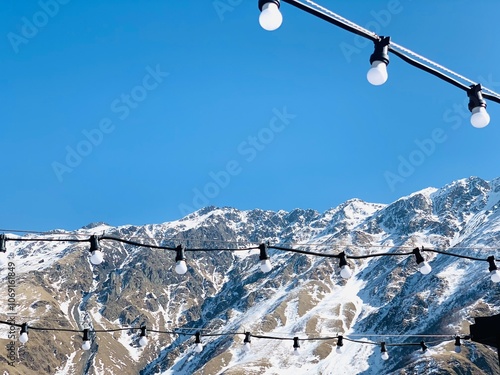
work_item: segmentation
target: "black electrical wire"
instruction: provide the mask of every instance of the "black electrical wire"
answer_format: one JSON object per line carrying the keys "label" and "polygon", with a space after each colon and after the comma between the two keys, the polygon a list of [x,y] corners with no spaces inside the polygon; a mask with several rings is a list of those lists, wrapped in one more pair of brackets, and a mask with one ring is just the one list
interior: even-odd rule
{"label": "black electrical wire", "polygon": [[[173,247],[149,244],[129,240],[117,237],[104,235],[100,236],[96,235],[99,241],[105,240],[128,244],[133,246],[172,251],[178,250],[178,247]],[[12,238],[2,235],[5,241],[24,242],[74,242],[79,243],[86,242],[90,242],[92,237],[86,239],[64,238],[21,238]],[[270,249],[306,255],[317,256],[327,258],[340,258],[341,254],[336,254],[316,252],[273,245],[265,245]],[[412,255],[414,252],[394,252],[390,253],[386,252],[384,253],[377,253],[361,255],[353,255],[345,254],[346,259],[365,259],[386,256],[405,256]],[[249,251],[259,249],[259,246],[241,248],[183,248],[184,251],[191,252],[236,251]],[[488,259],[481,258],[464,255],[433,249],[422,248],[421,250],[427,252],[432,252],[444,255],[460,258],[479,261],[488,261]],[[500,260],[495,258],[495,262]]]}
{"label": "black electrical wire", "polygon": [[[332,17],[331,15],[295,0],[282,0],[282,1],[339,27],[347,31],[375,42],[382,38],[375,33],[367,32],[358,25],[355,27]],[[389,45],[388,51],[392,53],[407,63],[436,77],[452,85],[465,91],[469,90],[470,87],[443,73],[420,62],[412,58],[397,50]],[[483,97],[497,103],[500,103],[500,97],[498,96],[482,92]],[[492,91],[484,87],[483,90]]]}
{"label": "black electrical wire", "polygon": [[345,30],[360,36],[368,39],[372,41],[378,40],[379,38],[375,36],[371,35],[360,30],[347,24],[337,20],[325,13],[320,11],[300,2],[293,0],[282,0],[282,1],[291,5],[306,12],[311,14],[337,26]]}

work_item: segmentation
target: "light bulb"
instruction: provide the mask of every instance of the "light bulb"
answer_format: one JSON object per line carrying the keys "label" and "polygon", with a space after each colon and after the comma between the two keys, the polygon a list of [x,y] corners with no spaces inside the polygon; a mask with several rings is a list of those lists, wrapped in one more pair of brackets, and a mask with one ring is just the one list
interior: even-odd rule
{"label": "light bulb", "polygon": [[272,269],[272,265],[269,259],[264,259],[266,260],[261,260],[260,267],[261,271],[265,273],[270,272]]}
{"label": "light bulb", "polygon": [[389,356],[387,352],[386,351],[381,353],[381,358],[384,360],[388,360],[389,358]]}
{"label": "light bulb", "polygon": [[83,340],[82,346],[81,346],[83,350],[87,351],[88,350],[91,348],[91,342],[88,340],[84,341]]}
{"label": "light bulb", "polygon": [[341,269],[340,273],[341,277],[345,279],[349,279],[352,275],[352,273],[350,267],[347,265],[345,265],[341,267]]}
{"label": "light bulb", "polygon": [[259,17],[259,22],[262,28],[268,31],[273,31],[277,29],[281,26],[283,19],[280,11],[277,4],[273,2],[270,2],[263,5],[261,13]]}
{"label": "light bulb", "polygon": [[485,107],[480,106],[472,109],[472,114],[470,120],[472,125],[476,128],[481,128],[485,127],[489,124],[490,120],[490,116],[487,112]]}
{"label": "light bulb", "polygon": [[25,332],[24,332],[20,335],[19,340],[22,344],[26,344],[24,343],[28,342],[28,334]]}
{"label": "light bulb", "polygon": [[500,272],[498,270],[494,270],[490,272],[491,281],[495,283],[496,283],[500,282]]}
{"label": "light bulb", "polygon": [[461,353],[461,346],[457,345],[455,345],[455,352],[457,353]]}
{"label": "light bulb", "polygon": [[181,275],[186,273],[187,271],[187,266],[185,261],[183,260],[181,260],[176,262],[175,271],[176,273]]}
{"label": "light bulb", "polygon": [[299,348],[294,348],[294,350],[292,354],[296,356],[299,356],[300,354],[300,352]]}
{"label": "light bulb", "polygon": [[90,260],[92,264],[97,265],[101,264],[103,261],[103,255],[101,251],[100,250],[99,250],[92,251],[92,252]]}
{"label": "light bulb", "polygon": [[367,74],[367,79],[372,85],[376,85],[376,86],[384,84],[387,80],[388,79],[387,66],[384,62],[380,61],[377,60],[372,63],[370,68]]}
{"label": "light bulb", "polygon": [[2,251],[0,251],[0,267],[2,267],[6,265],[8,261],[7,260],[7,256],[6,252]]}
{"label": "light bulb", "polygon": [[336,353],[338,354],[342,354],[344,350],[343,351],[343,346],[337,346],[336,349]]}
{"label": "light bulb", "polygon": [[203,350],[203,344],[201,343],[197,343],[195,346],[194,350],[196,351],[194,352],[201,353]]}
{"label": "light bulb", "polygon": [[141,336],[140,340],[139,341],[139,345],[142,347],[144,347],[148,344],[148,340],[147,336]]}
{"label": "light bulb", "polygon": [[243,346],[243,351],[248,352],[249,352],[251,348],[251,344],[247,342],[245,342]]}
{"label": "light bulb", "polygon": [[428,274],[432,271],[432,267],[430,265],[426,260],[418,265],[419,266],[419,270],[423,275],[427,275]]}

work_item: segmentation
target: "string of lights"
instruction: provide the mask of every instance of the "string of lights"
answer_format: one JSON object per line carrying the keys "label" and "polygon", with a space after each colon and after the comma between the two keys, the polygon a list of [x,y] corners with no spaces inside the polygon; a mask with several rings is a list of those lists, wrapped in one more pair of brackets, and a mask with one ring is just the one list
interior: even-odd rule
{"label": "string of lights", "polygon": [[[485,98],[500,104],[500,94],[499,94],[464,76],[408,49],[392,41],[389,36],[380,36],[310,0],[306,0],[309,5],[296,0],[258,0],[258,6],[261,13],[259,17],[259,23],[265,30],[272,31],[278,29],[284,21],[280,11],[281,1],[313,15],[349,32],[367,39],[374,43],[374,51],[369,60],[371,65],[367,75],[367,80],[373,85],[378,86],[384,84],[388,78],[387,67],[389,63],[389,53],[393,54],[405,62],[465,91],[469,99],[468,107],[471,113],[470,123],[477,128],[482,128],[488,125],[490,121],[490,117],[486,110],[487,104]],[[446,73],[468,83],[467,85],[447,75]]]}
{"label": "string of lights", "polygon": [[[294,246],[310,248],[344,248],[352,246],[359,248],[371,249],[372,248],[410,250],[414,249],[415,245],[370,244],[353,244],[347,241],[338,241],[333,236],[320,242],[287,242],[287,246]],[[55,233],[52,231],[44,231],[5,229],[0,228],[0,233],[19,233],[34,234],[48,236],[70,236],[87,238],[84,242],[88,241],[89,232],[81,233],[77,232],[79,231]],[[257,248],[261,242],[254,242],[242,240],[212,239],[207,238],[201,239],[188,238],[190,243],[216,243],[230,245],[244,245],[252,249]],[[488,251],[498,252],[500,247],[485,246],[477,247],[452,245],[450,248],[457,250],[464,250],[477,252]],[[143,235],[128,235],[127,240],[133,240],[144,241],[149,240],[153,241],[157,244],[157,240],[153,236]],[[186,237],[180,237],[174,236],[161,240],[164,242],[183,242],[187,240]],[[144,247],[150,246],[142,241]],[[201,250],[208,250],[208,248],[200,249]],[[239,248],[235,250],[246,250]],[[15,241],[14,237],[11,241]],[[31,240],[36,242],[36,239]]]}
{"label": "string of lights", "polygon": [[95,265],[101,264],[104,260],[102,249],[99,241],[112,241],[138,247],[142,247],[160,250],[175,251],[175,272],[180,275],[184,274],[188,271],[185,252],[207,252],[230,251],[230,252],[259,250],[260,270],[265,273],[272,271],[272,265],[268,249],[310,256],[339,259],[340,276],[347,280],[353,275],[347,259],[361,260],[377,257],[409,256],[414,255],[418,269],[423,275],[429,274],[432,270],[431,264],[423,257],[422,252],[426,252],[476,261],[488,262],[490,275],[492,282],[496,283],[500,282],[500,273],[495,262],[500,261],[492,255],[486,258],[482,258],[422,247],[415,247],[412,251],[404,252],[393,252],[375,253],[360,255],[350,255],[343,251],[337,254],[299,249],[261,243],[260,245],[241,248],[187,248],[182,245],[173,247],[143,243],[113,236],[103,235],[92,235],[88,238],[56,238],[52,237],[32,238],[24,237],[12,238],[0,233],[0,267],[7,265],[7,248],[6,244],[8,241],[29,242],[47,241],[52,242],[73,242],[77,243],[90,242],[90,262]]}
{"label": "string of lights", "polygon": [[247,331],[241,332],[235,331],[231,331],[219,333],[211,332],[204,332],[207,330],[192,328],[180,328],[172,330],[158,330],[150,329],[145,325],[130,327],[124,327],[108,329],[95,329],[85,328],[81,330],[68,328],[57,328],[32,326],[27,323],[21,323],[21,324],[0,320],[0,324],[20,328],[19,335],[19,340],[22,344],[26,344],[29,340],[28,331],[50,331],[77,333],[82,335],[82,350],[90,350],[92,345],[91,334],[106,333],[110,333],[122,331],[139,331],[138,342],[141,347],[147,346],[148,342],[148,333],[166,334],[182,336],[183,335],[194,336],[194,351],[199,353],[203,351],[204,346],[202,337],[215,337],[244,335],[243,345],[242,350],[249,352],[252,338],[283,341],[288,341],[293,340],[293,354],[300,355],[300,341],[336,341],[336,352],[341,355],[344,350],[344,340],[350,342],[359,344],[380,346],[382,359],[386,360],[389,358],[387,350],[388,346],[395,347],[418,346],[424,353],[428,348],[426,344],[441,343],[447,341],[455,341],[455,352],[460,353],[462,344],[461,340],[471,340],[469,335],[404,335],[377,335],[373,334],[367,335],[349,335],[352,337],[364,337],[368,336],[384,338],[391,337],[423,338],[427,339],[432,338],[436,338],[440,340],[412,342],[395,342],[359,340],[342,335],[320,336],[309,336],[305,334],[301,335],[306,337],[293,336],[283,337],[258,334],[253,334]]}

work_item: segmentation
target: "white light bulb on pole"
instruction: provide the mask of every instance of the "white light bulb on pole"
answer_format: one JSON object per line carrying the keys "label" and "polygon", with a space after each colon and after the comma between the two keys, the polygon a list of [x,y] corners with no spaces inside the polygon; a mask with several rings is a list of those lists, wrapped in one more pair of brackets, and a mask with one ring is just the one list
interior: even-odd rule
{"label": "white light bulb on pole", "polygon": [[23,323],[21,326],[21,328],[19,340],[22,344],[24,344],[29,341],[28,332],[28,327],[27,323]]}
{"label": "white light bulb on pole", "polygon": [[338,354],[342,354],[343,352],[343,336],[338,336],[338,339],[336,349],[336,353]]}
{"label": "white light bulb on pole", "polygon": [[0,267],[5,266],[7,263],[6,243],[6,239],[5,234],[0,234]]}
{"label": "white light bulb on pole", "polygon": [[90,260],[92,264],[97,265],[101,264],[103,261],[103,255],[101,249],[100,251],[99,239],[97,235],[92,235],[90,239],[90,250],[91,256]]}
{"label": "white light bulb on pole", "polygon": [[201,336],[200,332],[197,332],[195,335],[195,349],[194,347],[195,352],[200,353],[203,351],[203,344],[201,340]]}
{"label": "white light bulb on pole", "polygon": [[283,18],[279,9],[280,5],[280,0],[259,0],[259,8],[261,11],[259,18],[259,22],[262,28],[268,31],[273,31],[279,28],[282,24]]}
{"label": "white light bulb on pole", "polygon": [[148,340],[146,331],[146,327],[144,326],[143,326],[140,328],[141,330],[139,342],[139,344],[141,347],[145,347],[148,344]]}
{"label": "white light bulb on pole", "polygon": [[[420,252],[420,248],[416,248],[413,250],[413,254],[414,254],[416,258],[417,266],[421,274],[425,275],[429,274],[432,270],[432,268],[428,262],[424,259]],[[426,250],[423,248],[422,246],[422,250]]]}
{"label": "white light bulb on pole", "polygon": [[489,256],[487,259],[488,263],[489,261],[489,265],[490,277],[492,282],[496,283],[500,282],[500,273],[495,263],[495,257],[493,256]]}
{"label": "white light bulb on pole", "polygon": [[379,37],[382,39],[374,41],[375,48],[374,52],[370,57],[370,61],[371,67],[367,74],[367,79],[371,84],[376,86],[384,84],[388,78],[387,66],[389,63],[388,49],[390,42],[390,37]]}
{"label": "white light bulb on pole", "polygon": [[267,251],[267,245],[265,244],[260,244],[259,247],[260,253],[259,257],[260,261],[260,268],[262,272],[266,273],[271,271],[272,269],[272,265],[270,261],[270,258]]}
{"label": "white light bulb on pole", "polygon": [[389,359],[389,356],[387,351],[385,342],[382,342],[381,345],[381,357],[384,361]]}
{"label": "white light bulb on pole", "polygon": [[91,346],[90,336],[89,333],[89,329],[84,329],[83,331],[83,335],[82,350],[86,350],[84,351],[90,350]]}
{"label": "white light bulb on pole", "polygon": [[482,128],[488,125],[490,121],[490,117],[486,110],[487,105],[485,100],[484,100],[481,92],[482,88],[480,84],[471,85],[467,92],[469,98],[469,102],[468,107],[471,113],[471,117],[470,120],[472,125],[476,128]]}
{"label": "white light bulb on pole", "polygon": [[352,272],[347,262],[346,256],[345,252],[341,252],[339,255],[340,260],[339,265],[341,270],[340,273],[341,277],[345,279],[348,279],[352,276]]}
{"label": "white light bulb on pole", "polygon": [[176,255],[175,262],[176,260],[175,272],[180,275],[185,274],[187,271],[187,265],[185,260],[186,260],[184,252],[184,249],[182,245],[178,245],[176,249]]}

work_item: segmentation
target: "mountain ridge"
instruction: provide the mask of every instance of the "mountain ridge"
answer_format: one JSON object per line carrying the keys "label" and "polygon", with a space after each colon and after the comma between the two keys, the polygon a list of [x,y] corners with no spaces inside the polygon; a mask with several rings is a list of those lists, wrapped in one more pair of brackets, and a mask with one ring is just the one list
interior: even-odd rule
{"label": "mountain ridge", "polygon": [[[338,259],[302,255],[269,249],[273,270],[263,274],[259,268],[258,251],[187,252],[188,271],[184,276],[174,273],[174,253],[101,240],[105,262],[94,266],[88,260],[88,244],[44,243],[41,235],[29,234],[33,242],[8,241],[8,252],[16,264],[18,316],[33,326],[102,330],[146,324],[149,330],[149,344],[144,348],[139,347],[137,330],[92,334],[91,350],[82,352],[80,335],[56,331],[48,341],[42,332],[30,331],[30,340],[25,346],[17,344],[19,361],[11,368],[4,353],[0,352],[0,364],[11,374],[228,374],[284,374],[293,371],[299,374],[409,374],[416,373],[455,374],[498,373],[496,352],[489,348],[467,342],[461,354],[453,353],[453,338],[457,334],[466,335],[473,316],[499,313],[499,288],[489,280],[487,263],[431,253],[424,254],[434,270],[428,275],[420,275],[413,255],[348,260],[354,273],[348,281],[340,277]],[[178,220],[159,224],[112,226],[99,222],[63,234],[81,236],[104,235],[164,246],[216,249],[270,242],[280,246],[300,248],[328,254],[370,255],[418,247],[439,248],[459,254],[484,257],[499,254],[495,245],[500,236],[500,177],[488,182],[476,176],[452,182],[441,188],[423,189],[388,204],[370,203],[354,198],[322,213],[308,209],[295,209],[291,211],[243,210],[227,207],[206,207]],[[390,360],[380,359],[380,343],[412,342],[414,334],[443,334],[451,339],[430,343],[426,354],[418,354],[414,347],[389,347]],[[345,342],[343,355],[335,353],[336,340],[303,340],[312,337],[339,334],[372,342],[376,345]],[[237,332],[241,335],[205,336],[202,353],[192,352],[194,328],[214,332]],[[284,340],[252,339],[251,353],[242,353],[243,330],[257,334],[279,336]],[[301,337],[301,356],[291,356],[294,334]],[[187,335],[171,335],[152,332],[185,328]],[[2,290],[6,290],[6,274],[2,271]],[[0,337],[7,337],[4,326]],[[3,338],[0,348],[8,344]]]}

